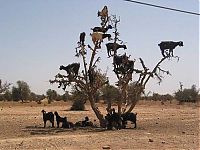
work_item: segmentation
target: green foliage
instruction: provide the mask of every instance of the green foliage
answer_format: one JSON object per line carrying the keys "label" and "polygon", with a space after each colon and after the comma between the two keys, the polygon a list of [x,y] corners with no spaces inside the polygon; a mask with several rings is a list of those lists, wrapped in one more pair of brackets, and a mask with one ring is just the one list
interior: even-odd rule
{"label": "green foliage", "polygon": [[8,90],[7,90],[4,95],[5,100],[10,101],[12,101],[12,93]]}
{"label": "green foliage", "polygon": [[81,99],[78,99],[74,100],[72,105],[70,109],[70,110],[75,111],[81,111],[85,110],[85,101]]}
{"label": "green foliage", "polygon": [[110,101],[117,101],[118,100],[120,95],[119,94],[119,90],[115,87],[111,85],[105,85],[101,90],[103,99],[107,101],[107,102]]}
{"label": "green foliage", "polygon": [[22,100],[23,103],[24,101],[29,99],[30,97],[31,90],[30,90],[29,86],[26,82],[22,81],[17,81],[17,87],[13,86],[12,89],[12,97],[14,101],[17,101]]}
{"label": "green foliage", "polygon": [[128,85],[128,90],[127,88],[128,92],[128,100],[129,98],[130,102],[133,97],[134,99],[137,94],[136,91],[136,86],[137,88],[136,83],[137,82],[133,82]]}
{"label": "green foliage", "polygon": [[62,96],[62,100],[66,102],[67,101],[71,99],[71,97],[68,91],[66,91]]}
{"label": "green foliage", "polygon": [[173,100],[174,97],[172,95],[168,94],[161,95],[157,93],[153,93],[153,94],[149,99],[156,101],[169,101]]}
{"label": "green foliage", "polygon": [[31,92],[30,95],[29,100],[32,101],[36,101],[37,97],[37,95],[33,92]]}
{"label": "green foliage", "polygon": [[56,100],[58,95],[56,91],[54,90],[48,89],[46,93],[48,100],[49,105],[53,100]]}
{"label": "green foliage", "polygon": [[179,101],[180,103],[183,102],[197,102],[198,98],[198,92],[199,92],[196,87],[196,85],[191,85],[193,86],[189,89],[182,89],[184,90],[179,89],[176,93],[175,91],[175,99]]}
{"label": "green foliage", "polygon": [[85,105],[87,98],[87,96],[84,91],[78,90],[76,86],[73,86],[72,89],[71,95],[72,93],[71,100],[73,101],[72,108],[71,106],[70,110],[77,110],[75,111],[81,110],[79,111],[85,110]]}
{"label": "green foliage", "polygon": [[6,82],[4,83],[3,84],[1,78],[0,80],[0,94],[2,94],[7,91],[9,90],[7,89],[9,89],[11,84]]}

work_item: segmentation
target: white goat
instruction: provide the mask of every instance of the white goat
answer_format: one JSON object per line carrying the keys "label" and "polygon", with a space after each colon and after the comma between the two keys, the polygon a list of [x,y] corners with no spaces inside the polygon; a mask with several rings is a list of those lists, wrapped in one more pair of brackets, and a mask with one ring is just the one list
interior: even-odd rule
{"label": "white goat", "polygon": [[101,32],[94,32],[90,35],[92,36],[92,40],[95,46],[97,43],[97,46],[100,48],[101,41],[102,43],[104,38],[108,38],[109,41],[111,37],[111,35],[109,34],[105,34]]}

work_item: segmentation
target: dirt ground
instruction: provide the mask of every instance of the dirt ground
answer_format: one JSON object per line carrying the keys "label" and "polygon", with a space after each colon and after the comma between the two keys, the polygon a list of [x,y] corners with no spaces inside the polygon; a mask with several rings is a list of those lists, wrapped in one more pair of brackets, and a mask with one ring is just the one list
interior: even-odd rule
{"label": "dirt ground", "polygon": [[[57,150],[69,150],[74,149],[81,150],[86,149],[90,150],[97,149],[101,150],[105,146],[109,147],[114,150],[125,149],[136,150],[134,149],[145,150],[157,149],[161,150],[163,149],[182,150],[180,149],[195,150],[200,149],[199,143],[200,139],[199,134],[199,106],[196,104],[191,104],[177,105],[174,101],[172,104],[166,103],[162,105],[158,102],[146,102],[142,101],[135,107],[134,112],[137,112],[137,129],[133,129],[133,125],[129,123],[128,125],[128,129],[116,130],[109,131],[101,128],[89,128],[73,129],[51,128],[49,122],[47,123],[47,127],[43,128],[42,114],[40,110],[44,109],[47,111],[57,111],[62,116],[67,116],[69,121],[75,122],[82,120],[86,115],[93,121],[96,117],[88,104],[86,107],[87,111],[69,111],[70,105],[72,104],[61,102],[55,102],[49,105],[47,104],[36,104],[35,102],[20,104],[22,103],[6,102],[0,102],[0,150],[26,149]],[[103,104],[99,104],[99,108],[103,111],[105,107]],[[94,122],[98,125],[98,121]]]}

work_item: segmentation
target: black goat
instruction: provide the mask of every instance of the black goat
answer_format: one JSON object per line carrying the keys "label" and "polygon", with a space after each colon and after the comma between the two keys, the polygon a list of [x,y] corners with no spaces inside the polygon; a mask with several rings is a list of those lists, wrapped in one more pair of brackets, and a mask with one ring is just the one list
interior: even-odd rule
{"label": "black goat", "polygon": [[122,119],[122,122],[123,128],[126,128],[127,121],[130,121],[135,124],[134,128],[138,127],[137,126],[136,122],[137,120],[137,113],[125,113],[121,115]]}
{"label": "black goat", "polygon": [[75,125],[71,122],[67,121],[67,117],[64,117],[63,120],[62,124],[62,128],[73,128],[74,126]]}
{"label": "black goat", "polygon": [[44,128],[46,127],[46,123],[48,120],[52,123],[52,127],[54,127],[54,116],[53,112],[47,112],[44,110],[41,111],[43,114]]}
{"label": "black goat", "polygon": [[66,66],[61,65],[59,69],[61,70],[65,70],[68,74],[70,76],[72,72],[76,77],[78,74],[78,72],[80,67],[80,63],[71,63],[73,64],[68,64],[70,65]]}
{"label": "black goat", "polygon": [[114,52],[118,50],[120,48],[122,48],[127,49],[126,45],[121,45],[117,43],[108,43],[106,44],[108,57],[112,56],[111,53],[111,51],[115,51]]}
{"label": "black goat", "polygon": [[126,64],[125,65],[125,71],[131,73],[133,72],[134,66],[135,61],[131,60],[128,60]]}
{"label": "black goat", "polygon": [[112,29],[112,27],[113,26],[109,25],[108,26],[104,28],[102,27],[95,27],[92,29],[94,33],[95,32],[101,32],[105,33],[110,29]]}
{"label": "black goat", "polygon": [[109,113],[105,116],[106,122],[107,120],[106,126],[108,130],[112,130],[113,126],[114,127],[117,129],[121,129],[122,125],[122,120],[119,114],[115,112],[115,109],[113,108],[111,113]]}
{"label": "black goat", "polygon": [[86,36],[85,32],[81,32],[83,33],[80,33],[80,41],[79,41],[81,45],[84,45],[85,40],[85,36]]}
{"label": "black goat", "polygon": [[114,58],[114,62],[113,63],[117,66],[115,67],[120,67],[120,65],[124,64],[128,61],[128,57],[126,56],[126,52],[124,55],[120,56],[115,55]]}
{"label": "black goat", "polygon": [[93,127],[94,126],[92,122],[90,120],[89,122],[89,117],[87,116],[86,115],[85,120],[76,122],[75,125],[77,127]]}
{"label": "black goat", "polygon": [[173,58],[173,50],[178,46],[183,46],[183,42],[181,41],[177,42],[169,41],[163,41],[159,44],[158,45],[160,48],[161,52],[164,58],[165,56],[166,58],[165,54],[165,50],[169,50],[168,54],[166,55],[168,56],[172,56]]}
{"label": "black goat", "polygon": [[54,112],[54,113],[56,117],[57,127],[58,128],[59,128],[59,124],[65,122],[66,121],[66,117],[60,117],[57,111]]}

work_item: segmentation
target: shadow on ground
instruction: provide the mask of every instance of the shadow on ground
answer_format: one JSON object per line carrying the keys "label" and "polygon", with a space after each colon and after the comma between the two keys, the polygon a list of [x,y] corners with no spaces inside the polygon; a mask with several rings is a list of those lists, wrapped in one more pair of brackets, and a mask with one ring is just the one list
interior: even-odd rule
{"label": "shadow on ground", "polygon": [[65,132],[68,133],[78,133],[83,132],[81,133],[94,132],[101,132],[110,131],[104,128],[96,127],[86,127],[70,128],[71,129],[63,128],[58,128],[46,127],[46,128],[39,126],[27,126],[23,129],[22,130],[23,132],[27,132],[31,134],[32,135],[56,135],[56,134]]}

